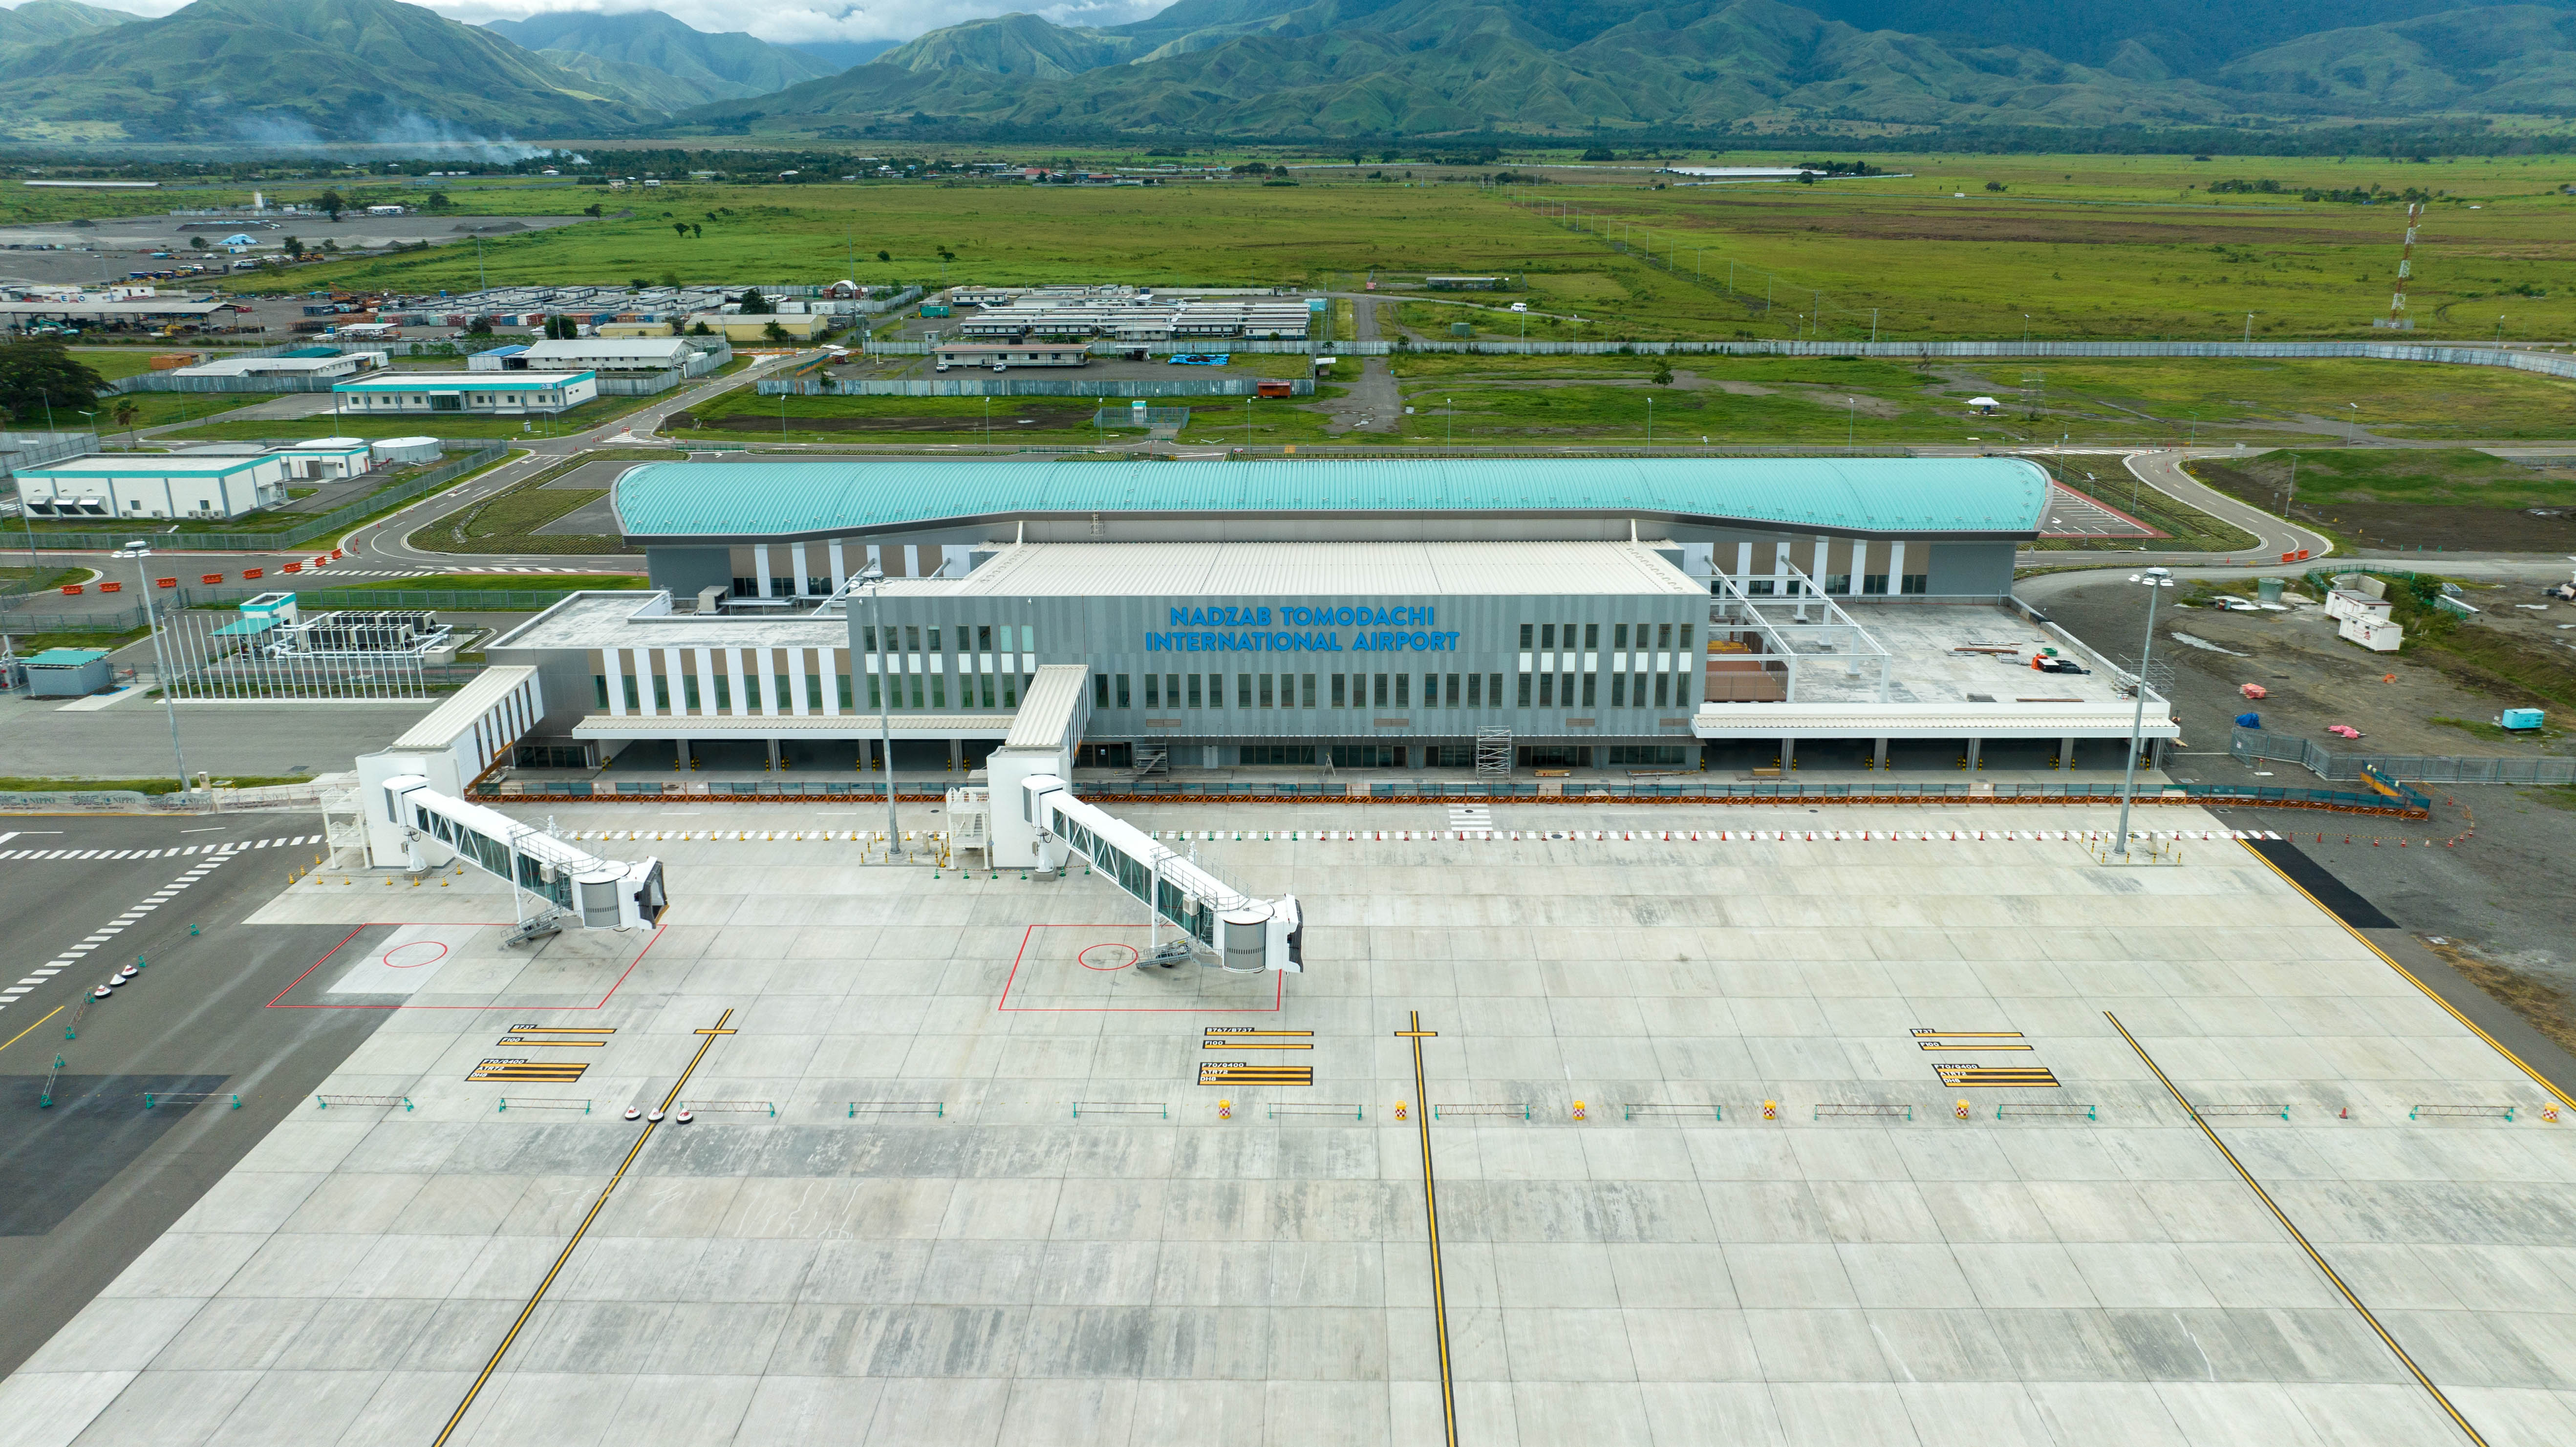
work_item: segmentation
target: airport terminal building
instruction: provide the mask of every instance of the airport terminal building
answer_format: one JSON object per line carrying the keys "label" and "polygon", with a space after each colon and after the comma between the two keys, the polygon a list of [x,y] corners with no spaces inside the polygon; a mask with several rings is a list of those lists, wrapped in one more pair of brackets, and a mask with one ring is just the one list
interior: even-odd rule
{"label": "airport terminal building", "polygon": [[[1042,664],[1088,669],[1081,761],[1094,767],[1405,769],[1698,769],[1710,757],[1794,767],[1799,745],[1870,764],[1925,743],[1976,764],[1991,745],[2027,744],[2036,757],[2117,765],[2132,723],[2131,677],[2011,599],[2013,553],[2038,532],[2050,484],[2022,459],[1814,459],[646,462],[620,476],[613,497],[622,530],[647,553],[654,592],[580,594],[487,645],[490,660],[538,667],[547,711],[521,755],[530,762],[611,756],[637,746],[667,762],[708,741],[764,741],[771,757],[876,764],[880,731],[892,732],[898,769],[970,767],[1007,735],[1022,694]],[[2146,737],[2173,737],[2169,708],[2149,689]]]}

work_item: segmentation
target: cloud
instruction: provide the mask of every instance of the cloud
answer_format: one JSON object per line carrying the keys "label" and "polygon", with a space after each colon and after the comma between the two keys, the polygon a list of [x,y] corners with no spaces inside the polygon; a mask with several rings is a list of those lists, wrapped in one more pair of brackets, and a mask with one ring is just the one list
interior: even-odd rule
{"label": "cloud", "polygon": [[[658,7],[598,0],[593,3],[557,3],[553,0],[430,0],[426,7],[464,23],[477,24],[563,10],[614,13],[656,8],[704,32],[745,31],[773,42],[907,40],[927,31],[971,19],[1017,11],[1036,14],[1063,26],[1107,26],[1137,21],[1166,8],[1165,0],[1058,0],[1054,3],[1014,4],[1001,0],[890,0],[858,5],[792,0],[785,4],[758,4],[743,0],[673,0]],[[109,7],[144,16],[163,16],[182,8],[186,0],[94,0]]]}

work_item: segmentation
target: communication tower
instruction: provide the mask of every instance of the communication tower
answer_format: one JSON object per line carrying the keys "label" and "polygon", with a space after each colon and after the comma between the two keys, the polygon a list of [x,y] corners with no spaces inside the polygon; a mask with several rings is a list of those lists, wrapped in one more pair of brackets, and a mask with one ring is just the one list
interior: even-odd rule
{"label": "communication tower", "polygon": [[2406,288],[2411,275],[2411,255],[2424,205],[2420,203],[2409,203],[2402,248],[2389,315],[2386,319],[2374,322],[2374,326],[2387,329],[2408,330],[2413,329],[2413,319],[2407,313]]}

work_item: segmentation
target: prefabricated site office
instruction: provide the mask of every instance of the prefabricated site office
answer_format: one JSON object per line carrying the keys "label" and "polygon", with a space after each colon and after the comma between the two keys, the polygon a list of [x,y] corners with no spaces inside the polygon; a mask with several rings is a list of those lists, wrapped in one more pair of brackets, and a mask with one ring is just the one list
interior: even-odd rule
{"label": "prefabricated site office", "polygon": [[[2132,680],[2010,598],[2014,550],[2039,530],[2050,483],[2036,464],[2013,458],[1200,461],[868,460],[644,463],[620,475],[612,494],[621,529],[648,557],[653,593],[579,594],[489,645],[490,658],[540,667],[549,711],[530,742],[681,758],[693,739],[817,745],[872,763],[881,727],[894,733],[898,769],[971,765],[1006,735],[1027,683],[1042,663],[1088,669],[1082,762],[1125,767],[1158,755],[1172,767],[1473,768],[1480,739],[1522,766],[1698,768],[1707,745],[1750,741],[1793,763],[1798,741],[1842,741],[1884,764],[1891,741],[1937,740],[1976,763],[1986,742],[2035,740],[2070,767],[2087,740],[2094,761],[2116,764],[2131,730]],[[2026,659],[2049,648],[2082,660],[2080,677],[2032,673]],[[2150,689],[2146,738],[2171,738],[2170,710]],[[845,584],[871,565],[887,576],[875,599]]]}

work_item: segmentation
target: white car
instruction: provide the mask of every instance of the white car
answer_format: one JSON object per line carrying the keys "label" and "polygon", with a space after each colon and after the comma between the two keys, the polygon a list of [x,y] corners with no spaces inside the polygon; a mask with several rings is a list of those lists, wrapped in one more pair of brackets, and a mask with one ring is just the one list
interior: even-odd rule
{"label": "white car", "polygon": [[1516,313],[1526,313],[1528,310],[1528,304],[1524,302],[1516,302],[1509,305],[1509,310]]}

